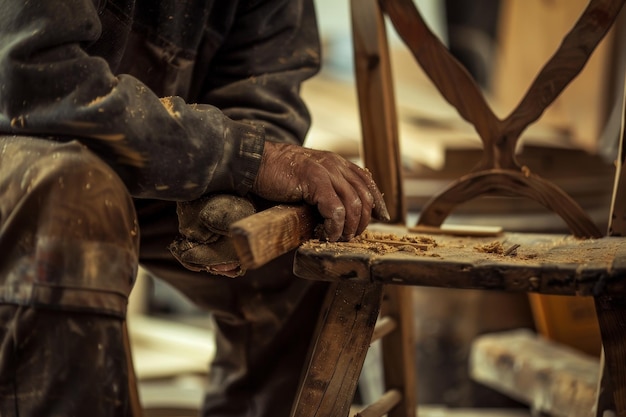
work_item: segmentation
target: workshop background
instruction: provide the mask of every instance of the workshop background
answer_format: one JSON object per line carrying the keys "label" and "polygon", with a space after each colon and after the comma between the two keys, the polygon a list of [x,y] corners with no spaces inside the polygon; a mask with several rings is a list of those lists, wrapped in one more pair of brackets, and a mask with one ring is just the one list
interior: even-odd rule
{"label": "workshop background", "polygon": [[[471,359],[473,348],[492,335],[511,335],[528,349],[572,356],[573,361],[596,375],[600,348],[594,315],[582,308],[562,322],[556,346],[535,338],[544,325],[526,294],[428,288],[414,288],[418,398],[421,416],[531,416],[532,403],[521,393],[507,392],[476,378]],[[561,187],[582,206],[601,230],[606,230],[613,183],[615,157],[622,112],[624,53],[617,53],[624,44],[624,31],[613,30],[597,49],[585,69],[519,142],[520,162]],[[517,103],[529,85],[588,2],[584,0],[416,0],[417,5],[428,24],[475,78],[499,117],[505,116]],[[142,272],[130,301],[129,328],[141,398],[149,416],[192,415],[202,398],[202,386],[214,349],[207,313],[199,310],[165,284]],[[452,181],[470,170],[481,156],[481,142],[471,126],[463,121],[426,78],[411,55],[389,26],[394,83],[396,94],[409,224],[415,222],[425,201]],[[305,146],[335,151],[360,164],[360,126],[354,81],[349,2],[345,0],[316,0],[323,45],[323,71],[304,86],[303,94],[311,109],[313,124]],[[510,231],[567,232],[564,222],[534,202],[518,199],[480,198],[460,206],[447,221],[470,225],[501,226]],[[376,344],[368,355],[355,402],[366,403],[379,394],[381,372]],[[558,321],[569,313],[556,303],[550,317]]]}

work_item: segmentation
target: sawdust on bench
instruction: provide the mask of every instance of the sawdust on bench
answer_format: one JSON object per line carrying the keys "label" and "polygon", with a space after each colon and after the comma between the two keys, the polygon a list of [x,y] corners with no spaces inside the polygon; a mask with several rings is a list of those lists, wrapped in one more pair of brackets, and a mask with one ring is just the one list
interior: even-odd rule
{"label": "sawdust on bench", "polygon": [[[380,255],[395,253],[402,253],[432,257],[447,257],[451,254],[468,251],[466,239],[445,238],[438,240],[429,235],[417,234],[409,234],[399,235],[393,233],[365,230],[362,234],[346,242],[328,242],[317,239],[313,239],[303,244],[304,248],[320,251],[331,250],[337,254],[346,253],[353,253],[370,252]],[[472,251],[490,256],[514,258],[519,261],[532,260],[539,255],[535,252],[529,253],[525,251],[521,254],[517,252],[518,245],[511,246],[500,240],[478,243],[472,246]]]}
{"label": "sawdust on bench", "polygon": [[431,237],[420,235],[398,235],[391,233],[377,232],[366,230],[360,235],[346,242],[325,242],[315,239],[306,242],[303,246],[309,248],[318,248],[321,250],[326,250],[330,249],[339,252],[350,252],[367,250],[380,255],[397,252],[403,252],[415,254],[422,254],[430,249],[438,246],[437,241]]}

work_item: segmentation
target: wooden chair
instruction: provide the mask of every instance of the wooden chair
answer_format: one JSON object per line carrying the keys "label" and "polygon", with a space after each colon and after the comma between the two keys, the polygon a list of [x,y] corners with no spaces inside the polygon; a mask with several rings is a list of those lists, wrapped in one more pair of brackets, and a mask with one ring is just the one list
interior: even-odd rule
{"label": "wooden chair", "polygon": [[520,134],[538,118],[583,67],[595,47],[612,25],[625,0],[592,0],[555,55],[547,62],[517,107],[505,120],[498,120],[470,76],[428,29],[411,0],[352,0],[352,9],[356,72],[364,145],[364,160],[384,194],[397,234],[407,233],[394,96],[383,16],[387,14],[398,33],[438,90],[458,111],[461,117],[473,124],[484,145],[484,156],[478,166],[432,199],[421,212],[418,224],[439,227],[456,206],[481,195],[520,196],[535,200],[560,216],[570,228],[572,236],[517,233],[504,233],[498,240],[510,244],[517,256],[478,252],[475,247],[491,242],[493,238],[437,236],[438,246],[428,246],[426,256],[399,252],[381,254],[367,248],[356,248],[347,244],[307,243],[297,250],[294,267],[295,274],[305,279],[324,280],[332,283],[318,326],[318,337],[311,349],[310,362],[293,409],[293,417],[346,417],[353,401],[364,359],[371,342],[382,337],[384,379],[388,391],[382,398],[359,413],[363,417],[412,417],[416,415],[416,381],[412,335],[412,315],[409,286],[429,286],[593,297],[602,335],[604,372],[598,397],[597,416],[610,409],[618,416],[626,416],[626,246],[623,236],[626,232],[626,175],[622,169],[625,153],[621,148],[608,236],[604,236],[575,201],[553,184],[519,166],[514,151]]}

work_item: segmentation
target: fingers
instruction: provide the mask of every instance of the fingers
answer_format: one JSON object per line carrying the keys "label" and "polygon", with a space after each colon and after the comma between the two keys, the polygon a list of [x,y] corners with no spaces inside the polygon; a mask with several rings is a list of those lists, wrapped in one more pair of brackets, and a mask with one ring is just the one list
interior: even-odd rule
{"label": "fingers", "polygon": [[[323,182],[324,175],[320,174],[314,175],[318,180],[311,197],[311,203],[316,204],[320,213],[326,219],[324,227],[327,239],[333,241],[340,240],[348,240],[363,232],[371,220],[373,211],[377,213],[382,220],[389,219],[382,195],[373,181],[370,173],[338,156],[334,156],[334,160],[325,159],[319,161],[322,165],[321,170],[326,172],[328,183]],[[331,170],[325,167],[332,166]]]}
{"label": "fingers", "polygon": [[344,229],[341,238],[345,240],[350,240],[356,235],[360,234],[367,226],[371,218],[373,203],[373,197],[369,190],[364,184],[361,177],[352,170],[359,169],[355,166],[346,165],[347,170],[334,181],[333,184],[345,208],[345,216]]}
{"label": "fingers", "polygon": [[361,168],[356,165],[344,160],[344,165],[345,170],[341,170],[337,178],[333,177],[333,185],[345,209],[345,215],[344,228],[341,238],[347,240],[362,233],[369,223],[372,217],[384,221],[389,221],[390,217],[382,195],[372,178],[371,173],[365,169]]}
{"label": "fingers", "polygon": [[346,216],[345,213],[345,209],[338,197],[334,203],[330,199],[326,198],[321,200],[317,205],[318,210],[324,219],[323,228],[323,234],[322,238],[326,239],[332,242],[340,240],[340,239],[344,233],[344,228]]}
{"label": "fingers", "polygon": [[323,217],[325,238],[331,241],[342,239],[350,239],[364,230],[373,216],[380,220],[390,220],[382,195],[369,172],[348,161],[335,153],[304,148],[299,146],[266,142],[261,165],[253,189],[256,194],[269,200],[283,202],[293,202],[301,200],[316,206]]}
{"label": "fingers", "polygon": [[375,183],[369,170],[360,168],[355,166],[357,173],[366,185],[372,199],[372,211],[373,217],[378,220],[385,221],[390,221],[390,215],[387,208],[382,194]]}
{"label": "fingers", "polygon": [[[359,220],[355,220],[353,213],[354,209],[348,204],[350,213],[347,213],[345,200],[347,195],[352,195],[352,201],[356,200],[356,193],[352,192],[349,183],[340,175],[336,173],[332,175],[328,170],[317,163],[308,169],[309,178],[314,178],[314,180],[306,183],[303,189],[303,200],[309,204],[316,206],[319,213],[324,218],[322,238],[331,241],[336,241],[343,237],[346,238],[350,235],[354,236]],[[360,206],[359,208],[359,218],[360,216]]]}

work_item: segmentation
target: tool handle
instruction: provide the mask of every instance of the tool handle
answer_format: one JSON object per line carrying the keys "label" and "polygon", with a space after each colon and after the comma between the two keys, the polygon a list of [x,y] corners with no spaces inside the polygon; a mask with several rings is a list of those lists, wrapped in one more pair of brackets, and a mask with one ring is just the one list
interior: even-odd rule
{"label": "tool handle", "polygon": [[318,221],[317,213],[313,207],[306,205],[278,205],[249,216],[232,224],[230,230],[236,251],[243,267],[247,269],[255,269],[284,254],[298,247],[304,242],[312,237]]}

